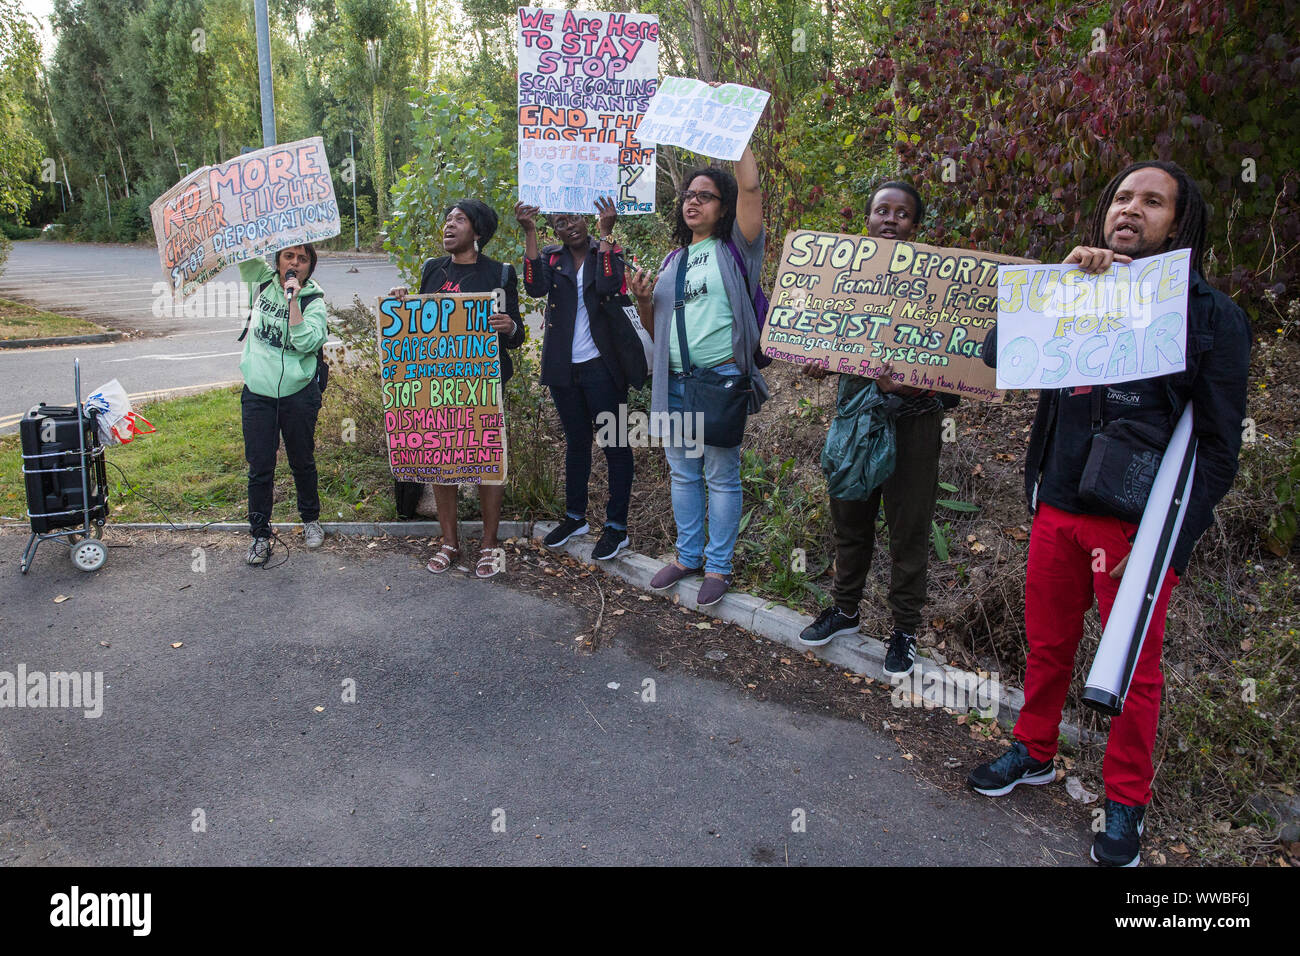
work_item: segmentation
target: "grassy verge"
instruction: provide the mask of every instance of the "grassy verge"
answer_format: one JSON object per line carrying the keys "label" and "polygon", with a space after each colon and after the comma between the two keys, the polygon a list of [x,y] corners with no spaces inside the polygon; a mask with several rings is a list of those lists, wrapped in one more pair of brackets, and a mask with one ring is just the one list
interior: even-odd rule
{"label": "grassy verge", "polygon": [[47,312],[7,299],[0,298],[0,340],[12,340],[98,333],[104,331],[101,327],[81,319]]}
{"label": "grassy verge", "polygon": [[[239,391],[238,387],[152,403],[140,410],[155,426],[158,433],[135,439],[130,445],[109,447],[107,453],[112,520],[136,522],[164,521],[164,510],[174,522],[244,521],[247,511],[247,468],[243,455]],[[391,479],[385,459],[362,453],[337,421],[340,393],[330,386],[317,432],[317,458],[323,520],[393,520],[394,514]],[[18,435],[0,438],[0,514],[23,519],[26,508]],[[293,483],[282,448],[277,469],[273,521],[298,521]]]}

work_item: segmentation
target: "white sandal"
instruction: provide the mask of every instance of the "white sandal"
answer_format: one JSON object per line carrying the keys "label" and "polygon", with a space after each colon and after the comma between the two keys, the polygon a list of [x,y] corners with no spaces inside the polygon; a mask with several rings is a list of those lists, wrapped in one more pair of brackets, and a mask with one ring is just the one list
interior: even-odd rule
{"label": "white sandal", "polygon": [[444,573],[449,570],[460,556],[460,549],[444,543],[426,565],[427,570],[436,574]]}

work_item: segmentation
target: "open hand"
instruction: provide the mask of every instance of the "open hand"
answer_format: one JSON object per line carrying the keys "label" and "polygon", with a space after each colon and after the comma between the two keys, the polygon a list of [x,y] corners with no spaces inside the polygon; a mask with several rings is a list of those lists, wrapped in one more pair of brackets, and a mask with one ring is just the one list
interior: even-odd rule
{"label": "open hand", "polygon": [[639,302],[649,303],[653,301],[654,285],[654,279],[645,271],[634,265],[628,274],[627,282],[629,290]]}
{"label": "open hand", "polygon": [[609,235],[613,232],[617,218],[617,206],[612,197],[600,197],[594,201],[598,215],[599,236],[603,237]]}
{"label": "open hand", "polygon": [[514,208],[514,212],[516,219],[526,234],[536,232],[536,218],[540,213],[539,207],[526,204],[522,202],[517,202]]}

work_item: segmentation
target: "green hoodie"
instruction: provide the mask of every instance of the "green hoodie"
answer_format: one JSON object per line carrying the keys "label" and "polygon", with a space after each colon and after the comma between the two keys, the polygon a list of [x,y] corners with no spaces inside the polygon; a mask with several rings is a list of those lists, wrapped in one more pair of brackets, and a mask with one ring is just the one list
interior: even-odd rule
{"label": "green hoodie", "polygon": [[[295,393],[307,386],[316,373],[316,353],[328,338],[327,315],[322,288],[310,278],[299,291],[300,299],[310,294],[316,294],[303,311],[304,321],[296,326],[290,325],[287,299],[275,273],[263,258],[258,257],[239,263],[240,279],[248,284],[250,301],[263,283],[270,281],[257,299],[239,367],[250,392],[268,397],[284,397]],[[283,348],[282,343],[286,327],[288,331],[288,348]]]}

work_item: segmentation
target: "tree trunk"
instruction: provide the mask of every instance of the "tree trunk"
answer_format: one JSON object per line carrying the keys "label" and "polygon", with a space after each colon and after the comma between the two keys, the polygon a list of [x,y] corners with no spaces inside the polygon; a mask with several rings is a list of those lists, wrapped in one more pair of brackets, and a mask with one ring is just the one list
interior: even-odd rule
{"label": "tree trunk", "polygon": [[384,129],[382,93],[377,83],[372,94],[372,112],[373,116],[372,129],[373,138],[372,149],[372,178],[376,193],[376,205],[377,225],[381,228],[386,216],[387,170]]}
{"label": "tree trunk", "polygon": [[699,78],[707,82],[712,82],[715,78],[711,54],[705,29],[704,17],[699,0],[688,0],[688,10],[692,26],[692,30],[699,74]]}
{"label": "tree trunk", "polygon": [[429,34],[427,16],[427,0],[418,0],[417,5],[420,39],[420,77],[418,86],[422,89],[428,84],[430,76],[429,65]]}

